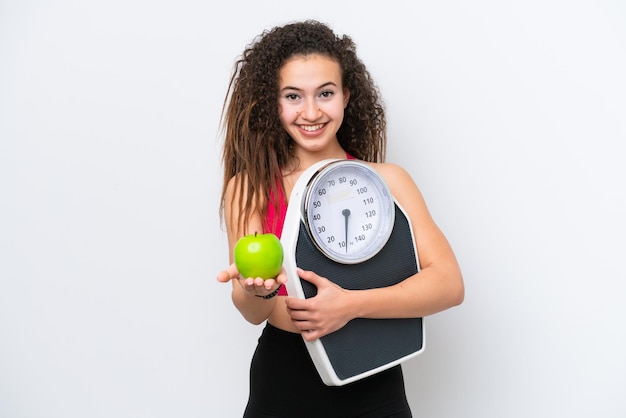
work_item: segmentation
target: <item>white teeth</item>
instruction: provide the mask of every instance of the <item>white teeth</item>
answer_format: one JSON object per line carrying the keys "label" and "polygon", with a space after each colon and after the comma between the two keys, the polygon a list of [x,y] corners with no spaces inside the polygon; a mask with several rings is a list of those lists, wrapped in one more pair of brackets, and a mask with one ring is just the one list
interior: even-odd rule
{"label": "white teeth", "polygon": [[311,132],[322,128],[325,125],[321,124],[317,124],[319,125],[301,125],[301,127],[303,130]]}

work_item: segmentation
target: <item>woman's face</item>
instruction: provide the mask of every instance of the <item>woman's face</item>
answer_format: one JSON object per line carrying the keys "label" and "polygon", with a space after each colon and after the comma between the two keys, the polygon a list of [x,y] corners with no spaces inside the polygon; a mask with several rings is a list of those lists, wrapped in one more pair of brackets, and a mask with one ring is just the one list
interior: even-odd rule
{"label": "woman's face", "polygon": [[296,56],[288,60],[279,71],[279,114],[281,123],[298,147],[311,152],[319,151],[338,146],[337,133],[343,121],[344,111],[349,99],[349,93],[342,85],[342,76],[339,64],[329,57],[317,54],[305,56]]}

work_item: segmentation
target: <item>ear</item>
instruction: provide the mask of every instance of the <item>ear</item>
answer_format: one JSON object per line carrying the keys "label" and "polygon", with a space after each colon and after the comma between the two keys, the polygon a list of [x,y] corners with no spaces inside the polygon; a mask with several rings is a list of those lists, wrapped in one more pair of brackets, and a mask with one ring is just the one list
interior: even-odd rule
{"label": "ear", "polygon": [[346,88],[343,89],[344,101],[344,109],[346,108],[349,101],[350,95],[350,91]]}

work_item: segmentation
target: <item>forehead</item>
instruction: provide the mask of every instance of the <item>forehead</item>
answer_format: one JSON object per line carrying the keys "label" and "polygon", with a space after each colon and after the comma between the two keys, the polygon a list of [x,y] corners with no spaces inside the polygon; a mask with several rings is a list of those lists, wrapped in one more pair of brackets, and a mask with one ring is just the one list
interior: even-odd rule
{"label": "forehead", "polygon": [[324,83],[331,82],[341,86],[341,69],[337,61],[325,55],[317,54],[310,55],[299,55],[292,57],[286,61],[279,71],[279,82],[280,86],[291,85],[295,87],[303,87],[307,85],[320,85]]}

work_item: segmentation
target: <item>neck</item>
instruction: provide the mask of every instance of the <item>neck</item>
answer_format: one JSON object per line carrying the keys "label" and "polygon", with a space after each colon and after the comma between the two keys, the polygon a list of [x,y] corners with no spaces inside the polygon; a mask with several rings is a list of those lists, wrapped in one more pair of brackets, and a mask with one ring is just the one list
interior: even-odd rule
{"label": "neck", "polygon": [[342,149],[340,145],[337,142],[337,146],[330,149],[326,149],[322,151],[314,152],[306,151],[308,152],[296,152],[295,158],[287,165],[286,169],[295,172],[300,172],[305,170],[314,164],[325,159],[346,159],[346,151]]}

